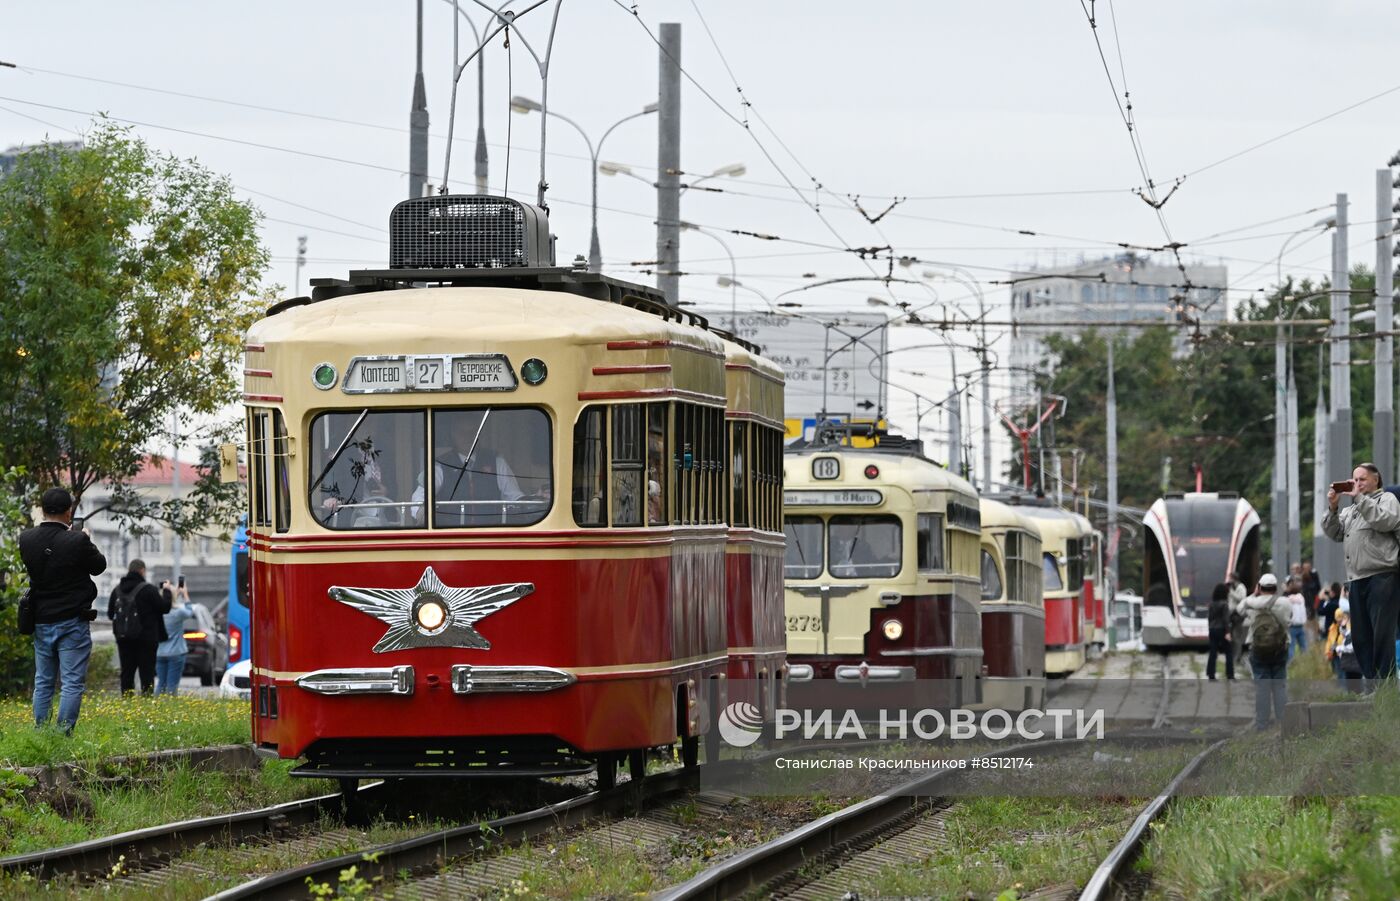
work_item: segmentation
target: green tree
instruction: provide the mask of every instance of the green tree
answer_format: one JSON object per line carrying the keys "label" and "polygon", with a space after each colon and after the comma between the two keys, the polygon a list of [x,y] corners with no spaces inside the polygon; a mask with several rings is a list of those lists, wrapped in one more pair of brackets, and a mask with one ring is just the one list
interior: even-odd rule
{"label": "green tree", "polygon": [[[1194,491],[1193,463],[1203,468],[1205,489],[1237,491],[1253,504],[1265,524],[1270,523],[1274,430],[1274,328],[1209,329],[1193,336],[1187,329],[1147,329],[1133,336],[1114,336],[1119,442],[1119,499],[1126,506],[1145,510],[1162,492],[1163,467],[1169,457],[1168,490]],[[1090,332],[1051,336],[1046,340],[1049,375],[1042,380],[1042,390],[1071,398],[1065,416],[1054,423],[1054,442],[1063,451],[1074,447],[1084,452],[1079,467],[1079,486],[1100,500],[1105,497],[1107,354],[1108,333]],[[1287,338],[1298,392],[1301,519],[1305,556],[1310,556],[1314,409],[1319,379],[1325,376],[1327,346],[1320,326],[1297,326]],[[1233,321],[1271,321],[1292,316],[1300,321],[1329,319],[1329,284],[1289,280],[1262,297],[1252,297],[1235,308]],[[1369,363],[1374,357],[1373,341],[1352,341],[1352,394],[1354,449],[1358,461],[1371,453],[1374,386]],[[1135,587],[1141,581],[1142,535],[1136,516],[1120,515],[1120,584]],[[1350,304],[1355,308],[1371,303],[1375,276],[1364,267],[1356,267],[1350,275]],[[1353,327],[1353,333],[1367,334],[1372,326]],[[1094,520],[1103,526],[1103,510],[1096,510]],[[1019,479],[1019,452],[1012,464]],[[1032,469],[1039,463],[1033,446]]]}
{"label": "green tree", "polygon": [[134,521],[154,515],[187,534],[214,520],[231,521],[237,489],[204,477],[188,501],[155,506],[128,488],[151,447],[163,445],[174,412],[214,415],[238,401],[243,335],[259,307],[258,286],[269,259],[257,236],[259,211],[234,196],[231,183],[194,162],[157,152],[127,130],[102,122],[77,150],[45,144],[22,155],[0,185],[0,382],[0,460],[26,467],[20,490],[28,495],[50,484],[67,486],[78,498],[95,483],[108,482],[116,489],[113,513]]}

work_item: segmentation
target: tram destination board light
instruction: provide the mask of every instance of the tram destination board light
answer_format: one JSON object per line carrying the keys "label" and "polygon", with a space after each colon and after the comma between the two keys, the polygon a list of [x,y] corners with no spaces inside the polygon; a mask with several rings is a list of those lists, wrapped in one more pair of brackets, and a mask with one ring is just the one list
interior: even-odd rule
{"label": "tram destination board light", "polygon": [[521,377],[526,384],[533,386],[538,386],[546,380],[548,373],[547,365],[539,358],[530,358],[521,365]]}
{"label": "tram destination board light", "polygon": [[314,386],[321,390],[329,390],[335,386],[338,376],[336,368],[330,362],[324,362],[319,364],[313,369],[312,378]]}

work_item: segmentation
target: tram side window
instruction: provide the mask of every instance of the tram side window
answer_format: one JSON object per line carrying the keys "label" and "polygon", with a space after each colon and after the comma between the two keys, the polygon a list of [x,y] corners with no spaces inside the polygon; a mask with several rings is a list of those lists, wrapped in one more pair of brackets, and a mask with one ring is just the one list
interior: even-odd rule
{"label": "tram side window", "polygon": [[784,527],[786,542],[784,574],[786,579],[811,579],[820,577],[823,567],[823,522],[818,516],[794,516],[785,518]]}
{"label": "tram side window", "polygon": [[250,526],[255,528],[271,525],[268,508],[266,468],[268,433],[266,411],[254,410],[250,412],[248,457],[250,516]]}
{"label": "tram side window", "polygon": [[612,525],[617,526],[642,526],[642,510],[645,461],[644,428],[644,408],[639,403],[612,407],[611,449],[612,459]]}
{"label": "tram side window", "polygon": [[648,404],[647,461],[647,517],[649,525],[665,525],[668,520],[667,508],[668,484],[667,461],[668,404],[662,403]]}
{"label": "tram side window", "polygon": [[1077,592],[1082,588],[1085,574],[1085,564],[1086,542],[1081,539],[1072,539],[1067,542],[1066,555],[1067,560],[1066,564],[1068,585],[1068,591]]}
{"label": "tram side window", "polygon": [[573,511],[575,522],[581,527],[602,527],[607,525],[607,508],[606,407],[591,407],[583,411],[575,426],[574,433]]}
{"label": "tram side window", "polygon": [[985,548],[981,553],[981,599],[985,601],[994,601],[1000,599],[1003,593],[1002,579],[994,558]]}
{"label": "tram side window", "polygon": [[275,527],[277,532],[284,533],[290,531],[291,500],[290,496],[289,447],[288,434],[284,417],[280,410],[274,410],[272,417],[273,445],[272,450],[272,466],[274,483],[274,497]]}
{"label": "tram side window", "polygon": [[918,555],[917,567],[920,572],[941,572],[947,569],[944,549],[944,539],[943,516],[938,514],[920,513],[917,519],[917,551]]}
{"label": "tram side window", "polygon": [[1038,543],[1024,533],[1014,530],[1008,530],[1005,537],[1005,564],[1007,575],[1008,599],[1033,604],[1039,602],[1041,592],[1040,587],[1041,572],[1036,560],[1039,553]]}
{"label": "tram side window", "polygon": [[728,429],[729,447],[729,498],[727,520],[732,527],[748,527],[751,523],[749,512],[750,489],[748,437],[750,429],[747,422],[731,422]]}
{"label": "tram side window", "polygon": [[425,466],[425,416],[423,411],[397,411],[367,409],[321,413],[311,423],[309,442],[309,507],[316,521],[327,528],[352,530],[410,528],[421,525],[422,496],[414,497],[414,487]]}
{"label": "tram side window", "polygon": [[1050,552],[1044,552],[1042,556],[1043,566],[1043,585],[1045,591],[1064,591],[1064,586],[1059,569],[1056,555]]}
{"label": "tram side window", "polygon": [[897,576],[902,566],[902,524],[896,516],[843,515],[831,517],[828,524],[828,543],[829,569],[832,576],[838,578],[890,578]]}

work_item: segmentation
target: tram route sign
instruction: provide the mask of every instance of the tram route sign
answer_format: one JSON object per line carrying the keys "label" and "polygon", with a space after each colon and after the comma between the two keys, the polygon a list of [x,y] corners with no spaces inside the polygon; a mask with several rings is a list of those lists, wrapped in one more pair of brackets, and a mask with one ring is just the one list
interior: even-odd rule
{"label": "tram route sign", "polygon": [[344,394],[360,394],[441,391],[510,391],[517,387],[516,376],[508,358],[501,354],[419,354],[415,355],[382,355],[353,357],[348,365],[342,387]]}
{"label": "tram route sign", "polygon": [[[785,419],[813,419],[823,412],[838,419],[874,419],[874,409],[887,410],[887,388],[884,382],[884,365],[888,348],[888,318],[879,313],[805,313],[800,316],[741,311],[736,317],[726,310],[701,311],[711,323],[761,347],[765,356],[781,367],[785,374]],[[823,376],[825,376],[825,407],[823,411]]]}

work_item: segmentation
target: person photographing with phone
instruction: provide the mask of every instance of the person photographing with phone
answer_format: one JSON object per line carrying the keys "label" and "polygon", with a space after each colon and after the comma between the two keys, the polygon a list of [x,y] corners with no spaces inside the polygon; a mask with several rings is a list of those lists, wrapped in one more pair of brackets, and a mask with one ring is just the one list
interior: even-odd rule
{"label": "person photographing with phone", "polygon": [[33,635],[35,674],[33,709],[36,726],[43,726],[51,716],[55,684],[61,685],[57,722],[65,734],[71,734],[79,715],[92,646],[90,623],[97,613],[92,607],[98,591],[92,577],[104,572],[108,563],[85,530],[73,530],[74,498],[63,488],[50,488],[39,499],[44,521],[20,534],[19,548],[29,579],[30,625],[20,624],[21,632]]}
{"label": "person photographing with phone", "polygon": [[[1356,467],[1351,480],[1333,483],[1327,494],[1328,509],[1323,515],[1321,526],[1326,536],[1344,544],[1353,644],[1362,673],[1364,690],[1374,690],[1377,679],[1393,678],[1396,670],[1394,638],[1400,613],[1400,599],[1397,595],[1397,565],[1400,561],[1400,540],[1395,533],[1400,527],[1400,501],[1382,489],[1382,474],[1373,463],[1363,463]],[[1339,499],[1344,494],[1354,499],[1351,506],[1339,512]]]}

